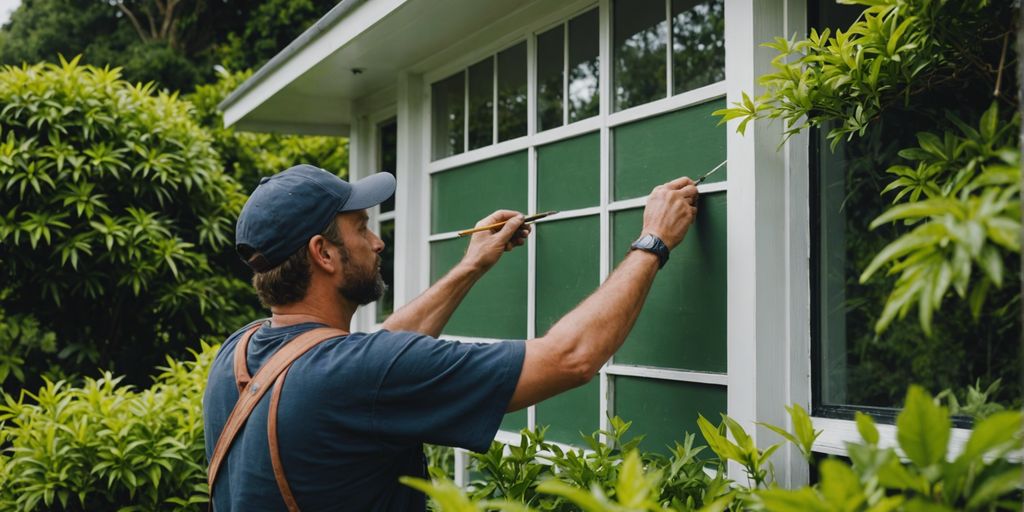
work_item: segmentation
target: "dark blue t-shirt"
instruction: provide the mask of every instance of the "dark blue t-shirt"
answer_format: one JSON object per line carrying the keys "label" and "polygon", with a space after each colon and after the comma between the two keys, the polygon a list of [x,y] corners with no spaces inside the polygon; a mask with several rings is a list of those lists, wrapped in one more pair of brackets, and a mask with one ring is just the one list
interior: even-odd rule
{"label": "dark blue t-shirt", "polygon": [[[381,331],[369,334],[357,333],[325,341],[298,359],[289,369],[279,405],[278,436],[283,468],[300,509],[306,510],[385,511],[425,511],[425,495],[399,483],[400,475],[426,477],[422,443],[456,446],[479,452],[487,450],[509,403],[521,371],[525,352],[524,341],[478,344],[451,342],[413,333]],[[268,446],[267,420],[271,392],[266,393],[233,443],[219,472],[213,493],[216,512],[280,510],[286,509],[274,479]],[[208,459],[238,396],[233,369],[233,354],[242,330],[227,338],[212,364],[204,399],[206,450]],[[282,345],[303,332],[322,325],[309,323],[273,328],[266,324],[251,337],[247,353],[248,370],[253,376]]]}

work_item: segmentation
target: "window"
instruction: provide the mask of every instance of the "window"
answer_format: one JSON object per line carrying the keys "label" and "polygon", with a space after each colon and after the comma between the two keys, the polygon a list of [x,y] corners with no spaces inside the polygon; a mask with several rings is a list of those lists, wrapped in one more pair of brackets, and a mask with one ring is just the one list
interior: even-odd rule
{"label": "window", "polygon": [[527,47],[524,41],[474,64],[464,70],[432,84],[431,89],[432,131],[432,159],[436,160],[526,135],[527,131]]}
{"label": "window", "polygon": [[[599,8],[592,8],[560,22],[537,27],[533,56],[522,42],[470,65],[466,72],[469,149],[476,149],[477,133],[487,132],[487,86],[494,83],[494,140],[481,136],[482,145],[516,138],[517,142],[430,164],[430,279],[437,280],[463,257],[468,241],[455,235],[498,208],[528,212],[558,210],[560,215],[540,221],[526,248],[508,254],[471,290],[446,327],[444,336],[473,342],[542,336],[555,322],[589,295],[625,255],[642,228],[643,199],[655,185],[675,178],[686,169],[709,170],[726,157],[726,130],[710,113],[725,106],[721,90],[710,89],[633,115],[596,118],[600,110],[599,90],[612,80],[599,69],[601,38],[613,35],[600,27]],[[727,407],[726,366],[726,172],[720,171],[702,186],[701,215],[652,288],[648,300],[626,344],[602,374],[584,386],[503,418],[501,430],[514,431],[527,426],[548,425],[547,440],[578,445],[580,431],[589,434],[603,426],[607,412],[634,421],[633,434],[645,435],[644,448],[663,451],[687,429],[695,433],[697,413],[714,418]],[[660,49],[653,77],[645,66],[628,67],[631,83],[659,82],[658,97],[665,97],[674,81],[667,73],[671,24],[697,23],[714,13],[698,3],[676,5],[658,0]],[[692,27],[673,43],[676,52],[706,53],[706,29]],[[714,69],[701,69],[706,74],[679,83],[688,90],[722,78]],[[534,111],[527,111],[527,69],[534,69]],[[695,57],[679,60],[687,65],[722,66]],[[649,2],[630,3],[630,16]],[[533,116],[535,133],[529,133],[526,116]],[[553,130],[587,118],[574,129]]]}
{"label": "window", "polygon": [[597,9],[592,9],[537,36],[537,130],[541,131],[595,116],[599,111],[599,19]]}
{"label": "window", "polygon": [[[866,136],[839,144],[833,152],[820,133],[813,133],[811,146],[812,326],[813,407],[815,415],[851,419],[855,410],[864,410],[884,421],[892,421],[910,383],[924,385],[933,395],[949,388],[963,404],[967,387],[981,383],[982,391],[998,378],[1002,384],[992,400],[1008,407],[1020,407],[1020,322],[1017,314],[1000,314],[998,310],[1015,303],[1013,285],[989,296],[978,321],[973,320],[967,301],[948,297],[934,317],[934,334],[930,337],[923,333],[913,312],[878,336],[873,329],[892,286],[892,280],[878,275],[862,285],[858,276],[881,248],[909,228],[896,223],[869,230],[869,223],[891,205],[892,195],[882,193],[890,181],[880,170],[880,162],[898,161],[897,151],[917,144],[914,133],[928,129],[928,122],[919,116],[900,114],[899,123],[874,122]],[[809,2],[809,17],[816,27],[846,28],[860,11],[825,2]],[[968,418],[959,418],[958,425],[969,426]]]}
{"label": "window", "polygon": [[[724,0],[616,0],[613,7],[613,45],[615,110],[622,110],[713,83],[724,79]],[[668,45],[671,37],[671,53]]]}
{"label": "window", "polygon": [[[395,201],[393,197],[380,205],[376,218],[378,234],[384,242],[385,248],[382,254],[381,272],[384,280],[387,285],[387,289],[383,296],[376,302],[375,321],[380,324],[394,311],[394,300],[395,224]],[[397,121],[392,119],[377,126],[377,152],[378,172],[386,172],[396,175],[397,169]]]}

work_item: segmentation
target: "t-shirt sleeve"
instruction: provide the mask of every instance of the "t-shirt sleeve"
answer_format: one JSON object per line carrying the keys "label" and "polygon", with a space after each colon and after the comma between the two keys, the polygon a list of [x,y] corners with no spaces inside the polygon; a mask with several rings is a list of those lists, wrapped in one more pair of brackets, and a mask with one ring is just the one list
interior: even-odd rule
{"label": "t-shirt sleeve", "polygon": [[522,369],[525,352],[525,341],[507,341],[490,344],[462,343],[407,333],[394,333],[406,336],[384,373],[373,406],[373,427],[383,441],[420,442],[460,447],[479,452],[486,451],[498,428],[517,384]]}

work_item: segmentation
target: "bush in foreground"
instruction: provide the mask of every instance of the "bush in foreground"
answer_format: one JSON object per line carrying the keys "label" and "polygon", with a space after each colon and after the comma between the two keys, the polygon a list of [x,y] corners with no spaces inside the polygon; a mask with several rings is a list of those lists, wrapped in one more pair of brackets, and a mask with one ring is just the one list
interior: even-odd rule
{"label": "bush in foreground", "polygon": [[140,391],[120,383],[121,379],[106,373],[98,379],[87,378],[81,387],[49,381],[36,393],[23,392],[19,400],[5,394],[0,411],[0,510],[32,511],[37,510],[83,511],[88,510],[203,510],[207,502],[205,451],[201,402],[209,366],[218,347],[204,344],[195,359],[184,363],[169,360],[152,387]]}

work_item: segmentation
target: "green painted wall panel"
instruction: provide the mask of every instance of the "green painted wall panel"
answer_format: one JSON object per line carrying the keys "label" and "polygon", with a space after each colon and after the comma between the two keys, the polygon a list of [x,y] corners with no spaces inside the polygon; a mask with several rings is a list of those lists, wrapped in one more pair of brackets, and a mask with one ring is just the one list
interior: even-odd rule
{"label": "green painted wall panel", "polygon": [[563,211],[599,205],[600,198],[600,134],[596,132],[540,147],[537,154],[538,211],[559,210]]}
{"label": "green painted wall panel", "polygon": [[527,409],[523,409],[515,412],[509,413],[504,416],[500,426],[500,430],[516,433],[527,427]]}
{"label": "green painted wall panel", "polygon": [[548,399],[537,405],[537,425],[550,425],[545,439],[575,445],[582,445],[580,433],[588,435],[599,429],[600,409],[599,410],[600,390],[599,377],[595,376],[590,382],[585,385]]}
{"label": "green painted wall panel", "polygon": [[598,286],[600,278],[600,233],[599,216],[584,217],[538,224],[536,228],[536,333],[541,336],[559,319],[579,303]]}
{"label": "green painted wall panel", "polygon": [[[536,227],[537,258],[536,291],[536,331],[539,336],[545,333],[556,321],[573,308],[598,286],[600,277],[600,233],[599,216],[586,217],[543,223]],[[579,431],[589,434],[599,428],[599,379],[595,378],[586,385],[549,399],[537,405],[537,423],[550,425],[546,439],[580,445]]]}
{"label": "green painted wall panel", "polygon": [[[715,100],[705,103],[618,127],[613,130],[613,181],[614,198],[618,200],[644,196],[650,193],[653,187],[687,174],[694,179],[713,168],[726,158],[726,126],[716,126],[719,118],[710,115],[713,111],[725,107],[725,100]],[[727,169],[721,169],[707,179],[707,183],[726,180]]]}
{"label": "green painted wall panel", "polygon": [[[527,260],[525,247],[502,255],[501,260],[475,285],[452,316],[443,332],[450,334],[478,337],[510,339],[526,339],[527,283]],[[447,273],[462,257],[468,243],[468,237],[430,243],[431,261],[431,283]]]}
{"label": "green painted wall panel", "polygon": [[437,173],[431,176],[431,233],[437,233],[455,231],[472,227],[482,218],[499,209],[510,209],[524,212],[527,208],[527,151],[512,154]]}
{"label": "green painted wall panel", "polygon": [[[645,365],[702,371],[726,372],[726,356],[726,288],[727,283],[726,260],[726,193],[705,194],[700,200],[698,215],[682,244],[673,251],[669,261],[656,278],[643,309],[625,344],[614,357],[617,363]],[[642,225],[642,208],[614,213],[612,218],[614,259],[617,263],[625,256],[632,241],[639,235]]]}
{"label": "green painted wall panel", "polygon": [[615,414],[627,421],[633,422],[627,437],[643,434],[645,438],[641,445],[644,449],[668,453],[668,448],[677,441],[682,442],[686,433],[696,433],[698,444],[706,444],[697,425],[697,418],[700,413],[717,425],[720,420],[719,414],[727,410],[727,396],[726,387],[722,386],[631,377],[616,377],[614,378]]}

